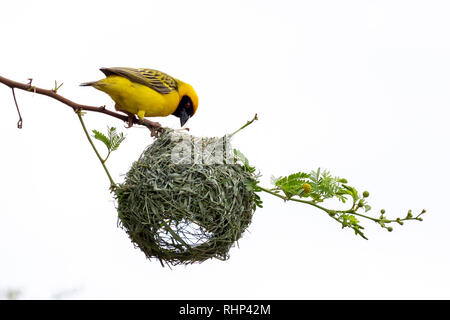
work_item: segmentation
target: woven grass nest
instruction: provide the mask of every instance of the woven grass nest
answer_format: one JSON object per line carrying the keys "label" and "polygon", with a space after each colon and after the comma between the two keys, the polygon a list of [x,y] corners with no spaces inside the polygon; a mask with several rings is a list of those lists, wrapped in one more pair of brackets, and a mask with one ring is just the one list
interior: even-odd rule
{"label": "woven grass nest", "polygon": [[222,138],[197,138],[180,131],[166,130],[149,146],[144,151],[138,160],[134,162],[125,177],[124,183],[118,185],[116,192],[117,206],[120,226],[125,230],[134,244],[144,252],[149,259],[156,258],[164,265],[191,264],[213,258],[224,260],[229,259],[229,250],[242,235],[251,222],[256,207],[254,190],[248,184],[256,177],[244,167],[236,162],[226,137]]}

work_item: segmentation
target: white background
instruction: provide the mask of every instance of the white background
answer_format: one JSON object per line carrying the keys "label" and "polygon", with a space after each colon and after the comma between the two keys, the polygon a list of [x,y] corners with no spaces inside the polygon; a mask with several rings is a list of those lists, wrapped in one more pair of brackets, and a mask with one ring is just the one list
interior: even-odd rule
{"label": "white background", "polygon": [[[131,1],[7,1],[0,10],[0,75],[16,80],[50,88],[57,82],[65,82],[59,93],[77,102],[113,108],[111,98],[91,88],[78,87],[78,83],[101,79],[100,67],[124,66],[156,68],[192,84],[200,97],[200,108],[188,124],[194,135],[219,136],[237,129],[257,112],[260,120],[239,134],[233,142],[263,174],[266,186],[272,177],[324,167],[362,191],[369,190],[374,215],[383,207],[390,217],[404,216],[409,208],[415,213],[426,207],[424,222],[409,222],[390,233],[365,220],[367,241],[359,238],[316,209],[263,195],[265,207],[256,211],[252,224],[226,262],[211,260],[196,265],[162,268],[158,261],[148,261],[140,250],[134,249],[125,232],[117,227],[117,215],[105,174],[90,147],[72,110],[49,98],[21,91],[16,92],[24,120],[22,130],[16,129],[17,116],[10,89],[0,84],[1,125],[0,190],[0,291],[20,290],[22,298],[107,299],[252,299],[348,299],[450,298],[449,219],[448,194],[450,75],[450,3],[446,1]],[[151,141],[147,129],[125,129],[123,122],[97,114],[89,114],[84,118],[90,129],[105,130],[107,125],[118,127],[128,135],[122,146],[107,163],[117,182]],[[179,127],[179,120],[173,116],[157,120],[166,126]]]}

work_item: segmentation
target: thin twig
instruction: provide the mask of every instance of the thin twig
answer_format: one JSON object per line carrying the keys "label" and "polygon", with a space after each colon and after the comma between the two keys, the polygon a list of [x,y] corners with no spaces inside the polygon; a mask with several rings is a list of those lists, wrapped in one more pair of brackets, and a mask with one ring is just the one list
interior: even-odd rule
{"label": "thin twig", "polygon": [[247,122],[247,123],[237,130],[233,132],[233,133],[229,135],[230,138],[243,129],[251,124],[256,120],[258,120],[257,114],[255,114],[252,120],[248,121]]}
{"label": "thin twig", "polygon": [[14,89],[12,86],[12,92],[14,100],[19,117],[19,119],[17,125],[20,130],[22,127],[23,121],[21,115],[16,98]]}
{"label": "thin twig", "polygon": [[[85,105],[74,102],[58,94],[52,90],[49,90],[37,87],[31,85],[31,81],[28,83],[22,83],[11,80],[0,76],[0,82],[9,87],[13,89],[17,88],[26,91],[31,91],[37,94],[44,95],[52,98],[61,102],[66,105],[70,107],[76,112],[80,110],[87,111],[97,112],[105,114],[114,117],[128,123],[128,115],[121,114],[107,109],[104,107],[98,107]],[[133,124],[145,126],[153,132],[160,132],[163,128],[155,124],[157,123],[145,119],[141,121],[135,116],[132,120]],[[19,122],[21,124],[21,118]]]}
{"label": "thin twig", "polygon": [[101,163],[107,175],[110,182],[110,190],[113,191],[116,187],[116,185],[111,176],[105,164],[105,160],[101,157],[92,140],[87,130],[85,125],[80,111],[78,111],[77,114],[78,117],[82,126],[84,132],[88,140],[97,156]]}
{"label": "thin twig", "polygon": [[264,188],[258,185],[258,187],[260,190],[270,194],[278,197],[284,200],[285,201],[293,201],[308,204],[324,211],[330,214],[332,211],[332,210],[325,208],[311,201],[304,200],[295,198],[289,198],[284,196],[269,189]]}

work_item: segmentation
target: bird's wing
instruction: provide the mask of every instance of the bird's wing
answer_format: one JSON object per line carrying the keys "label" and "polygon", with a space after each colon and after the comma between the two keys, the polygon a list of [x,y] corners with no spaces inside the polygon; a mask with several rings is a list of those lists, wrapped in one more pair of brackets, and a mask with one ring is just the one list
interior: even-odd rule
{"label": "bird's wing", "polygon": [[172,77],[164,73],[157,70],[151,69],[118,68],[101,68],[100,70],[107,76],[115,75],[124,77],[132,81],[146,86],[162,94],[167,94],[173,91],[178,91],[178,86],[177,81]]}

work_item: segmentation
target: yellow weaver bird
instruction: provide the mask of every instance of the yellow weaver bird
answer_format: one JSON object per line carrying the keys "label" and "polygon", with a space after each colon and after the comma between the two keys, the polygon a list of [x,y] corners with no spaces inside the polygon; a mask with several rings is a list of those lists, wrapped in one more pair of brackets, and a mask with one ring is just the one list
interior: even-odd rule
{"label": "yellow weaver bird", "polygon": [[141,69],[127,68],[100,68],[107,78],[100,80],[81,84],[81,86],[91,86],[109,95],[115,102],[115,110],[125,112],[129,117],[130,127],[135,114],[142,120],[146,117],[162,117],[173,115],[180,118],[181,127],[195,114],[198,106],[198,97],[192,86],[157,70],[140,68]]}

